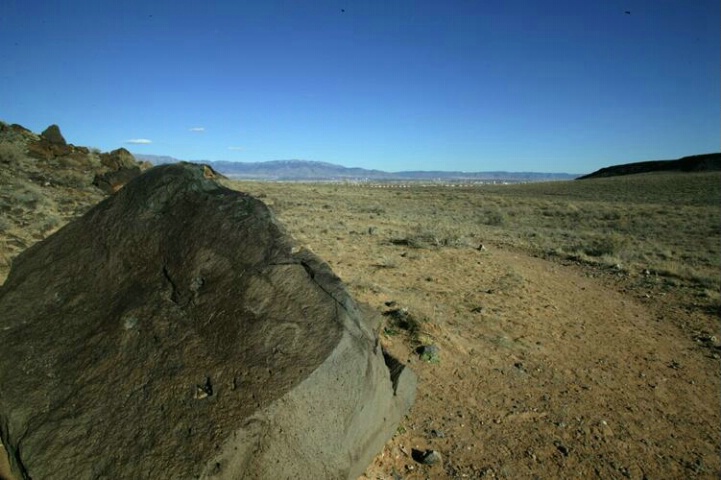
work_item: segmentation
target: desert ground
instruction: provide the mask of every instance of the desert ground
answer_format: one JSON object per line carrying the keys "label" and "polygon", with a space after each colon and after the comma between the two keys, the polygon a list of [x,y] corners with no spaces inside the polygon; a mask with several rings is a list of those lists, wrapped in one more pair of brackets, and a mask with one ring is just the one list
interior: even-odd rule
{"label": "desert ground", "polygon": [[[718,478],[721,471],[721,408],[720,361],[721,173],[648,174],[606,179],[536,184],[472,186],[266,183],[226,181],[227,186],[261,197],[294,236],[328,263],[358,301],[370,305],[383,319],[379,333],[384,347],[416,371],[419,379],[416,404],[361,479],[562,478],[624,479]],[[0,283],[6,276],[13,257],[87,209],[102,197],[89,186],[15,184],[0,195],[0,206],[6,216],[0,224]],[[429,449],[438,452],[437,462],[425,465],[422,457]]]}
{"label": "desert ground", "polygon": [[[373,186],[232,183],[233,187],[262,197],[292,232],[332,266],[356,298],[384,314],[382,345],[409,365],[420,376],[416,403],[396,434],[361,479],[554,478],[719,478],[720,464],[719,296],[721,176],[717,174],[653,175],[559,183],[470,187],[381,185]],[[430,466],[417,461],[427,449],[439,452],[442,460]],[[418,353],[419,347],[436,345],[431,355]]]}

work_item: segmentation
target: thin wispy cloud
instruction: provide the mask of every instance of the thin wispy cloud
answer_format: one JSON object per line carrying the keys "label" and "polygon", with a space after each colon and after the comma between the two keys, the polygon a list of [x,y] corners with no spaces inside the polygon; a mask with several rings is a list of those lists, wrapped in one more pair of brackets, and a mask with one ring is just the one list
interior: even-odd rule
{"label": "thin wispy cloud", "polygon": [[130,139],[125,142],[127,144],[137,144],[135,145],[151,144],[153,140],[143,138],[139,138],[135,139]]}
{"label": "thin wispy cloud", "polygon": [[244,147],[238,146],[230,146],[229,145],[228,150],[237,151],[239,151],[244,149]]}
{"label": "thin wispy cloud", "polygon": [[189,129],[189,131],[199,133],[201,133],[205,131],[205,127],[193,127]]}

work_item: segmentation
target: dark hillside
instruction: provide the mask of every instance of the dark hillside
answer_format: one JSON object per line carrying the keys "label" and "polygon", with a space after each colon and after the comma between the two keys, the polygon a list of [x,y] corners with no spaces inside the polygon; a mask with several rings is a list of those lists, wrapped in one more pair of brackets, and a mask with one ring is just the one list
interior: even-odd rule
{"label": "dark hillside", "polygon": [[721,153],[711,153],[684,157],[676,160],[663,160],[632,163],[606,167],[587,175],[578,178],[578,180],[586,179],[618,176],[642,173],[661,172],[692,172],[715,171],[721,171]]}

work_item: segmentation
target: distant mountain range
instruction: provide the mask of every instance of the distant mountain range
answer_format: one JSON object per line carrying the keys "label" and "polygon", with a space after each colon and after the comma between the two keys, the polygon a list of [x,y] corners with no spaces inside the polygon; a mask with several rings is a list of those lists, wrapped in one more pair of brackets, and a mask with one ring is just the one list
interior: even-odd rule
{"label": "distant mountain range", "polygon": [[[275,181],[390,181],[463,182],[528,182],[570,180],[578,177],[578,175],[562,173],[508,172],[411,171],[391,172],[358,168],[350,168],[324,162],[301,160],[282,160],[262,162],[242,162],[197,160],[192,162],[207,164],[220,173],[234,179],[270,180]],[[149,162],[155,165],[183,161],[172,157],[133,153],[136,159]]]}
{"label": "distant mountain range", "polygon": [[721,153],[711,153],[684,157],[676,160],[663,160],[639,162],[606,167],[587,175],[577,178],[580,180],[585,179],[609,177],[641,173],[662,172],[690,172],[713,171],[721,171]]}

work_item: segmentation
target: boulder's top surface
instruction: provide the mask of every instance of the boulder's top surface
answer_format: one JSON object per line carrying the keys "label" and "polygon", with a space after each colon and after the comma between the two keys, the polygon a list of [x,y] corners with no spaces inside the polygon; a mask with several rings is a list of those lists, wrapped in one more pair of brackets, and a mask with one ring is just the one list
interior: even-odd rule
{"label": "boulder's top surface", "polygon": [[[92,475],[101,478],[194,478],[250,418],[301,384],[346,382],[351,386],[371,370],[370,365],[383,361],[373,333],[340,282],[323,261],[296,244],[261,201],[218,185],[201,165],[181,164],[153,168],[83,216],[18,256],[5,284],[0,289],[0,344],[4,345],[0,355],[0,431],[18,471],[33,472],[40,479],[52,468],[56,475]],[[346,367],[338,365],[336,379],[307,380],[329,357],[337,357],[342,340],[349,344],[350,363],[360,365],[357,373],[342,373]],[[384,377],[363,380],[373,394],[356,394],[360,399],[380,397],[375,390],[390,390],[390,377],[386,368]],[[340,408],[347,424],[361,405]],[[77,461],[78,455],[91,457],[89,465]],[[380,421],[397,416],[379,411]]]}

